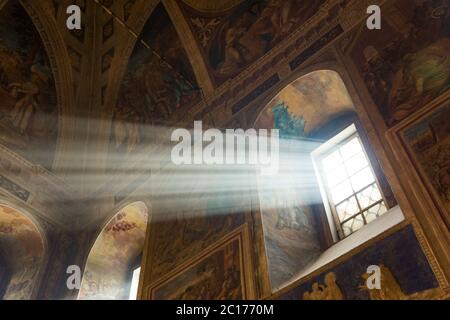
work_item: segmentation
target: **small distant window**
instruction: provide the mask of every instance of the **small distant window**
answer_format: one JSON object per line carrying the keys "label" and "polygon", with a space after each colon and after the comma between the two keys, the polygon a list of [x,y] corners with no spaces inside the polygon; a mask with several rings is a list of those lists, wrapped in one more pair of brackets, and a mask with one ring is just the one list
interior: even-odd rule
{"label": "small distant window", "polygon": [[314,157],[316,167],[323,190],[323,194],[327,201],[332,213],[338,234],[341,239],[346,237],[355,232],[388,211],[382,193],[371,165],[355,126],[353,125],[327,142],[327,148]]}
{"label": "small distant window", "polygon": [[141,268],[139,267],[135,269],[134,269],[132,277],[130,289],[129,300],[135,300],[137,299],[138,287],[140,274]]}

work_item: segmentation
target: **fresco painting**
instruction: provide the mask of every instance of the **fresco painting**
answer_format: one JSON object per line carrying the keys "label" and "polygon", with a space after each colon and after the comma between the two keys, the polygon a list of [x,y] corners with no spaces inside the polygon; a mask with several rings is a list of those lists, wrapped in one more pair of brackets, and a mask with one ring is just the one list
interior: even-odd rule
{"label": "fresco painting", "polygon": [[57,101],[54,81],[49,61],[42,41],[39,34],[30,18],[21,6],[18,1],[8,1],[0,11],[0,138],[1,142],[16,152],[34,162],[48,168],[52,165],[56,143],[58,123]]}
{"label": "fresco painting", "polygon": [[289,137],[305,137],[311,134],[318,129],[328,121],[342,113],[354,111],[353,104],[344,83],[337,72],[329,70],[315,71],[299,78],[283,89],[280,92],[264,109],[259,116],[254,127],[270,129],[275,128],[280,129],[280,136]]}
{"label": "fresco painting", "polygon": [[[312,208],[307,203],[318,203],[322,201],[319,194],[316,198],[313,190],[318,181],[308,173],[315,171],[310,156],[311,148],[317,147],[319,143],[295,143],[300,139],[305,139],[332,119],[344,113],[353,111],[353,104],[344,84],[338,73],[330,70],[323,70],[310,73],[296,80],[280,91],[262,111],[256,122],[255,127],[269,129],[275,128],[280,130],[280,147],[282,151],[280,155],[280,169],[276,176],[268,178],[258,177],[259,196],[271,285],[273,289],[282,287],[300,271],[315,260],[322,252],[317,223]],[[307,187],[301,187],[299,181]],[[277,181],[283,182],[277,185]]]}
{"label": "fresco painting", "polygon": [[41,269],[44,256],[44,243],[39,231],[33,222],[26,216],[17,210],[4,205],[0,205],[0,252],[8,259],[4,262],[8,271],[8,278],[0,280],[9,282],[5,285],[3,282],[0,287],[6,286],[2,299],[20,299],[29,299],[33,297],[33,291],[38,283],[39,272]]}
{"label": "fresco painting", "polygon": [[136,202],[127,206],[114,216],[106,226],[98,237],[90,252],[84,273],[78,299],[96,299],[100,300],[107,299],[121,299],[128,298],[126,290],[129,284],[131,264],[141,255],[143,249],[148,218],[148,213],[147,208],[143,202]]}
{"label": "fresco painting", "polygon": [[139,40],[144,41],[152,48],[148,48],[138,41],[130,58],[115,110],[112,137],[112,149],[125,154],[133,151],[140,145],[148,141],[150,137],[144,133],[152,125],[161,124],[175,112],[179,110],[187,111],[192,106],[200,101],[200,96],[196,80],[188,58],[175,29],[163,5],[159,4],[154,10],[143,29]]}
{"label": "fresco painting", "polygon": [[166,219],[154,223],[158,226],[155,229],[158,240],[154,248],[153,258],[150,279],[155,279],[161,276],[200,252],[216,241],[237,228],[244,223],[244,214],[240,212],[239,208],[233,207],[233,201],[234,195],[228,194],[228,196],[209,199],[203,209],[182,210],[170,215],[166,215]]}
{"label": "fresco painting", "polygon": [[429,0],[399,0],[384,15],[385,20],[381,31],[373,31],[371,36],[361,35],[354,44],[350,53],[365,82],[372,97],[388,127],[393,125],[419,109],[450,88],[450,0],[439,1]]}
{"label": "fresco painting", "polygon": [[245,283],[243,283],[243,258],[241,238],[238,236],[227,242],[218,248],[209,253],[204,257],[193,263],[165,282],[152,290],[152,299],[200,300],[241,300],[246,298],[245,289]]}
{"label": "fresco painting", "polygon": [[[264,232],[265,246],[268,263],[270,280],[273,290],[281,287],[309,264],[315,261],[322,252],[316,223],[311,208],[303,201],[301,191],[295,188],[281,188],[275,191],[271,189],[270,196],[260,191],[260,203]],[[259,181],[259,186],[265,182]]]}
{"label": "fresco painting", "polygon": [[[444,295],[414,233],[413,228],[409,225],[346,259],[337,265],[306,281],[293,288],[289,289],[278,296],[278,299],[299,300],[383,300],[398,299],[403,300],[426,299],[435,299]],[[381,289],[367,290],[366,281],[369,275],[366,268],[371,265],[376,265],[380,267],[381,275]]]}
{"label": "fresco painting", "polygon": [[447,219],[450,215],[450,125],[449,121],[450,117],[450,103],[448,102],[405,131],[404,137],[411,151],[434,188],[439,196],[447,212]]}
{"label": "fresco painting", "polygon": [[199,12],[185,5],[180,1],[181,6],[191,24],[192,32],[197,35],[198,41],[215,83],[219,85],[235,76],[278,44],[313,16],[325,1],[321,0],[302,1],[298,0],[252,0],[243,1],[229,10],[212,13]]}

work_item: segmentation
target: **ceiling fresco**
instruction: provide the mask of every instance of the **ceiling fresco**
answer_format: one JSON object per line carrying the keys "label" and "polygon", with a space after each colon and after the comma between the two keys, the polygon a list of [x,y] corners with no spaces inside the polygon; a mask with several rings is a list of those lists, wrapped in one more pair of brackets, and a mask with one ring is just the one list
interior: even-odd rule
{"label": "ceiling fresco", "polygon": [[6,257],[7,269],[15,271],[9,274],[10,278],[9,284],[4,294],[3,299],[30,299],[41,265],[44,253],[44,244],[40,233],[34,223],[26,216],[17,210],[0,204],[0,252]]}
{"label": "ceiling fresco", "polygon": [[387,126],[391,127],[450,89],[450,29],[450,1],[420,0],[399,0],[385,17],[387,22],[381,31],[375,31],[371,37],[359,35],[349,53],[359,70],[372,97],[385,121]]}
{"label": "ceiling fresco", "polygon": [[200,101],[200,97],[196,80],[188,58],[169,16],[163,5],[159,4],[155,9],[145,25],[140,38],[153,49],[150,49],[138,41],[130,58],[114,114],[114,121],[112,137],[112,148],[117,151],[129,153],[135,150],[138,145],[145,142],[143,131],[146,125],[157,124],[167,120],[171,114],[180,109],[187,110],[193,105]]}
{"label": "ceiling fresco", "polygon": [[18,1],[10,0],[0,10],[0,141],[30,160],[50,169],[55,152],[58,124],[56,94],[54,81],[49,61],[40,36],[33,23]]}
{"label": "ceiling fresco", "polygon": [[280,130],[280,135],[285,135],[306,136],[327,123],[331,119],[340,114],[354,110],[353,104],[346,88],[342,80],[337,72],[328,70],[322,70],[310,73],[293,82],[282,90],[263,110],[256,122],[255,127],[268,129],[277,128]]}
{"label": "ceiling fresco", "polygon": [[81,287],[79,295],[79,299],[120,299],[126,296],[126,284],[129,280],[129,272],[132,264],[142,252],[143,248],[148,217],[148,212],[147,208],[143,202],[137,202],[127,206],[114,216],[100,234],[90,252],[84,273]]}
{"label": "ceiling fresco", "polygon": [[224,2],[224,10],[212,12],[201,12],[188,5],[185,3],[192,3],[192,1],[179,1],[180,6],[191,29],[196,38],[207,66],[215,84],[219,85],[232,78],[273,48],[314,15],[325,1],[319,0],[302,1],[298,0],[251,0],[242,2],[227,10],[227,5],[233,1]]}

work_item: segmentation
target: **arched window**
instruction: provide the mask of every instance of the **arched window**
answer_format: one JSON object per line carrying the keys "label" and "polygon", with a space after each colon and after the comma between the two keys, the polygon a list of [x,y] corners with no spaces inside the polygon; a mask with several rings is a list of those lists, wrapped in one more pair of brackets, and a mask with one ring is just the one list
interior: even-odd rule
{"label": "arched window", "polygon": [[6,205],[0,204],[0,299],[11,299],[18,300],[35,298],[44,259],[44,239],[33,221],[20,211]]}
{"label": "arched window", "polygon": [[264,176],[258,178],[258,187],[270,281],[273,290],[283,287],[302,271],[308,269],[324,256],[324,252],[335,243],[349,236],[388,211],[396,203],[360,123],[351,98],[343,81],[337,72],[330,70],[320,70],[306,74],[283,88],[262,110],[255,123],[255,128],[264,129],[279,129],[280,139],[279,170],[276,176]]}
{"label": "arched window", "polygon": [[135,202],[121,209],[108,223],[103,229],[94,244],[89,254],[83,276],[81,287],[78,298],[81,299],[135,299],[137,291],[137,282],[139,278],[139,271],[146,232],[148,217],[148,210],[146,206],[143,202]]}

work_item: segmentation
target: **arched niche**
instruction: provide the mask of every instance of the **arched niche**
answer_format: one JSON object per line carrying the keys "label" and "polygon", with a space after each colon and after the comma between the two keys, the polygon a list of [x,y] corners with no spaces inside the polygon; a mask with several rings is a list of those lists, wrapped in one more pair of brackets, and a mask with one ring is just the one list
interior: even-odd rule
{"label": "arched niche", "polygon": [[316,136],[333,122],[344,122],[356,114],[352,100],[342,79],[335,70],[316,70],[301,76],[284,87],[263,107],[256,118],[254,127],[258,129],[279,129],[280,137],[279,169],[276,176],[258,176],[258,190],[262,218],[264,239],[271,287],[274,291],[286,285],[294,276],[316,260],[329,245],[325,239],[331,236],[324,233],[321,227],[322,223],[317,213],[322,202],[314,174],[314,169],[310,153],[322,143]]}
{"label": "arched niche", "polygon": [[128,299],[129,295],[133,272],[140,264],[146,233],[149,216],[148,207],[142,202],[138,201],[130,204],[120,209],[101,231],[94,244],[89,254],[83,276],[78,299],[112,299]]}
{"label": "arched niche", "polygon": [[34,7],[16,0],[4,1],[0,9],[0,98],[3,102],[0,108],[0,121],[1,143],[29,160],[50,170],[55,157],[58,134],[61,98],[58,94],[61,88],[57,88],[59,75],[55,75],[55,57],[49,47],[49,38],[43,27],[42,23],[32,11]]}
{"label": "arched niche", "polygon": [[25,214],[19,210],[4,204],[0,204],[0,299],[9,300],[18,300],[31,299],[35,298],[39,285],[40,279],[45,261],[46,244],[45,239],[36,224]]}

